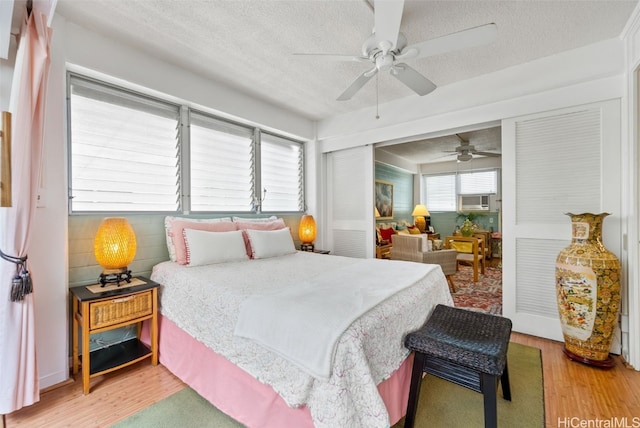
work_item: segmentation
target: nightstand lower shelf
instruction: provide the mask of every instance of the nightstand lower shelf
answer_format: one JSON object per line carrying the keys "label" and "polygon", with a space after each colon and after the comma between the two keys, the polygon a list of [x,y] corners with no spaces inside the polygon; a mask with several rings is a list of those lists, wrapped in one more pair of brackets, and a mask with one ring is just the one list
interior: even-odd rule
{"label": "nightstand lower shelf", "polygon": [[90,352],[90,377],[94,377],[111,371],[115,369],[130,365],[152,356],[151,350],[139,340],[135,338]]}
{"label": "nightstand lower shelf", "polygon": [[[71,288],[73,321],[72,326],[72,372],[75,376],[82,367],[83,395],[90,393],[90,379],[136,363],[149,357],[152,365],[158,365],[158,292],[159,284],[142,277],[135,277],[136,283],[103,291],[96,286]],[[137,334],[135,338],[108,347],[90,351],[90,335],[128,326],[136,325]],[[150,346],[148,347],[140,341],[141,328],[144,321],[150,322]],[[82,335],[81,347],[79,342]]]}

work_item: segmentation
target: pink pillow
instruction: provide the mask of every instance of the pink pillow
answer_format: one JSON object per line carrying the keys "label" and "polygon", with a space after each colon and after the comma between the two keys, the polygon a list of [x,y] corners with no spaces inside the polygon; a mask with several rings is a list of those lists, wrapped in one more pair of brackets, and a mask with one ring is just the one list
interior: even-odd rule
{"label": "pink pillow", "polygon": [[198,223],[190,221],[180,221],[176,220],[173,223],[169,232],[175,246],[176,262],[183,265],[187,264],[187,252],[183,232],[184,228],[189,229],[216,232],[225,232],[239,230],[234,222],[225,222],[225,221],[209,223]]}
{"label": "pink pillow", "polygon": [[395,234],[395,230],[391,228],[386,229],[382,228],[384,229],[380,229],[380,233],[382,237],[382,239],[391,242],[392,240],[392,235]]}
{"label": "pink pillow", "polygon": [[277,219],[277,220],[265,222],[249,222],[237,221],[233,223],[237,225],[238,229],[243,231],[243,236],[247,253],[250,258],[253,258],[253,252],[248,235],[246,234],[245,230],[249,229],[254,230],[279,230],[287,227],[283,219]]}

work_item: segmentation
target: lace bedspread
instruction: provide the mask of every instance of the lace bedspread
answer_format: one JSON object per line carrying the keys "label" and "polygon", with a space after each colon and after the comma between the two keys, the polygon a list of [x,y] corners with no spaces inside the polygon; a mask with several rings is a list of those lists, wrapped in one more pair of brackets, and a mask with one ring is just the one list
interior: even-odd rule
{"label": "lace bedspread", "polygon": [[[309,408],[316,427],[389,427],[387,410],[377,390],[377,385],[391,375],[409,354],[402,342],[406,333],[420,327],[436,304],[453,304],[445,278],[437,264],[420,280],[370,310],[357,320],[344,332],[337,345],[332,373],[330,379],[316,379],[302,371],[285,359],[250,340],[233,336],[240,305],[248,296],[276,290],[338,267],[355,263],[360,259],[298,252],[290,255],[272,258],[194,267],[188,267],[172,262],[164,262],[155,266],[151,278],[161,284],[161,312],[197,340],[249,373],[259,381],[270,385],[292,408],[305,405]],[[387,263],[405,263],[408,270],[417,265],[411,262],[379,260],[380,269],[384,269]],[[371,271],[371,281],[376,281],[376,273]]]}

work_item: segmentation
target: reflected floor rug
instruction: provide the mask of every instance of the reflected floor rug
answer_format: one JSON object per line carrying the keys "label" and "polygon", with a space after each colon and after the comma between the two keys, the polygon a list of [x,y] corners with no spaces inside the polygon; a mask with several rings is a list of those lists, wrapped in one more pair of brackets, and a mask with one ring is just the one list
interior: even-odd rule
{"label": "reflected floor rug", "polygon": [[464,308],[498,315],[502,315],[502,271],[498,268],[489,267],[485,268],[485,274],[479,274],[479,282],[473,282],[473,269],[469,266],[460,266],[459,271],[453,276],[456,292],[452,294],[455,306]]}
{"label": "reflected floor rug", "polygon": [[[498,393],[498,427],[540,428],[544,427],[544,405],[541,354],[539,349],[510,342],[508,353],[509,372],[512,395],[512,402],[502,400],[501,388]],[[415,427],[419,428],[484,427],[483,398],[481,394],[429,375],[423,380]],[[190,388],[185,389],[166,398],[146,408],[115,425],[116,428],[166,428],[183,427],[198,428],[202,427],[229,428],[237,428],[243,426],[217,409]],[[405,420],[401,420],[392,428],[401,428]]]}

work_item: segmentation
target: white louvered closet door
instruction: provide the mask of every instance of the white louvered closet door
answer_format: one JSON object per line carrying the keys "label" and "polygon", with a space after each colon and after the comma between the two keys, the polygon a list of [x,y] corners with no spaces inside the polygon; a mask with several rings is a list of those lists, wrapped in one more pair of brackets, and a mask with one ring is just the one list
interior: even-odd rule
{"label": "white louvered closet door", "polygon": [[373,189],[374,177],[373,148],[368,146],[354,148],[332,152],[326,155],[326,205],[327,211],[328,245],[333,254],[337,255],[361,258],[368,258],[373,256],[375,242]]}
{"label": "white louvered closet door", "polygon": [[571,242],[570,218],[563,214],[569,212],[608,212],[612,214],[604,220],[603,237],[605,246],[620,258],[621,252],[621,207],[620,110],[618,100],[594,104],[506,120],[502,123],[503,147],[503,314],[513,321],[514,331],[563,341],[556,301],[555,286],[555,262],[558,252]]}

